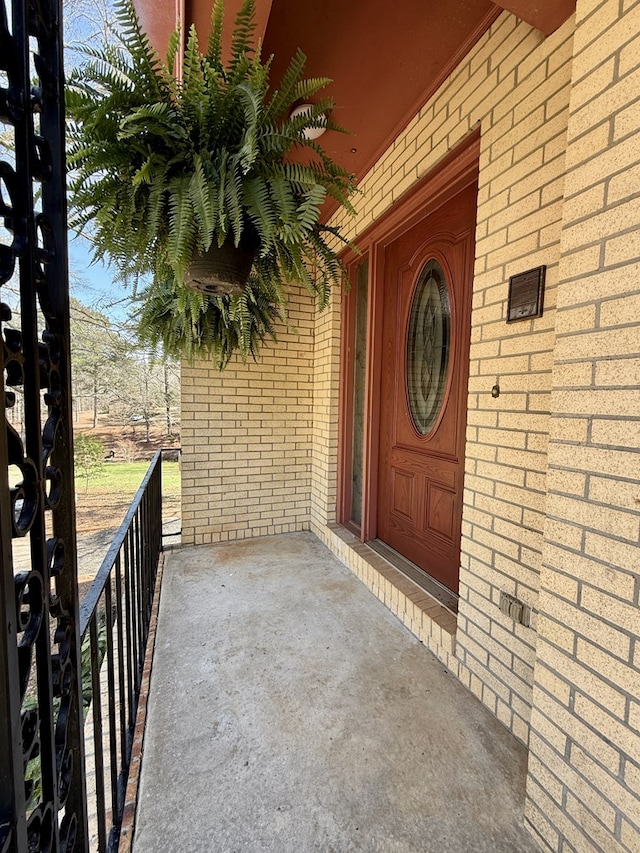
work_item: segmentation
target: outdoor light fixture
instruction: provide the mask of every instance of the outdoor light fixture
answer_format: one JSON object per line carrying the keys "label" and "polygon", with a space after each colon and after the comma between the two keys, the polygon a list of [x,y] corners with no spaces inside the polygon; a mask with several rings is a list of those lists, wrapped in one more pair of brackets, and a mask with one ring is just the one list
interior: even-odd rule
{"label": "outdoor light fixture", "polygon": [[[305,127],[303,131],[304,137],[309,140],[313,140],[319,138],[326,130],[326,126],[324,127]],[[290,118],[293,119],[311,112],[313,105],[308,103],[300,105],[293,110],[290,115]],[[323,116],[323,120],[326,125],[326,116]]]}

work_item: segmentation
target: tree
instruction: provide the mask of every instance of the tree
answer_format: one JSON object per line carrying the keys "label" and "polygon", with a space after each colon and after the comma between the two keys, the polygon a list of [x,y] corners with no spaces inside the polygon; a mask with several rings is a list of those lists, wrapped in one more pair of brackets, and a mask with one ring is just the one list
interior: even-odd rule
{"label": "tree", "polygon": [[179,369],[177,363],[169,359],[164,360],[149,352],[136,349],[131,353],[126,376],[122,376],[117,389],[118,403],[124,419],[134,426],[138,423],[145,425],[146,441],[150,440],[150,427],[159,417],[163,416],[166,429],[166,436],[172,436],[177,414],[176,410],[179,393]]}
{"label": "tree", "polygon": [[[179,377],[176,362],[168,362],[165,370],[161,360],[140,353],[140,345],[133,330],[133,322],[118,321],[106,315],[112,303],[120,303],[120,316],[131,310],[132,293],[122,290],[113,297],[107,308],[87,305],[88,277],[83,269],[74,266],[72,254],[69,273],[74,292],[83,294],[83,299],[70,298],[72,382],[75,412],[91,409],[93,414],[93,427],[97,426],[99,412],[119,408],[125,424],[131,416],[140,412],[140,399],[144,399],[145,422],[149,428],[154,418],[162,411],[169,435],[173,430],[176,414],[174,407],[178,397]],[[68,71],[78,63],[80,48],[89,45],[102,46],[114,40],[115,27],[112,0],[64,0],[65,66]],[[17,276],[2,285],[2,301],[10,304],[16,325],[20,326],[20,309]],[[0,128],[0,159],[13,163],[15,144],[13,127]],[[23,427],[23,409],[22,388],[16,387],[16,404],[7,411],[9,419],[19,432]],[[92,241],[92,235],[90,229],[81,235],[82,239]],[[150,372],[146,379],[143,374],[145,370]]]}
{"label": "tree", "polygon": [[171,411],[171,406],[175,399],[175,395],[172,387],[169,361],[165,360],[163,367],[163,378],[166,425],[166,432],[167,436],[173,436],[173,423]]}
{"label": "tree", "polygon": [[80,409],[84,409],[83,401],[90,401],[93,412],[93,428],[97,426],[98,413],[100,409],[108,409],[110,403],[118,397],[117,385],[128,365],[132,344],[127,338],[126,329],[114,325],[107,316],[84,305],[77,299],[70,298],[72,377],[74,396]]}
{"label": "tree", "polygon": [[86,433],[80,433],[76,435],[74,442],[74,460],[76,476],[83,477],[85,481],[85,492],[88,488],[89,482],[92,477],[99,473],[104,462],[105,449],[103,443],[97,438]]}

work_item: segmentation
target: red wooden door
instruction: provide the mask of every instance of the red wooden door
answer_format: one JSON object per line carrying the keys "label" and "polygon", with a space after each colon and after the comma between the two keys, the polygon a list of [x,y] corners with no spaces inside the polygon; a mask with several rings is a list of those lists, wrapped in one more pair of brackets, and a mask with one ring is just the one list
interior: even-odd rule
{"label": "red wooden door", "polygon": [[473,184],[386,246],[384,258],[384,310],[378,498],[378,537],[453,591],[458,591],[463,484],[474,238],[477,189]]}

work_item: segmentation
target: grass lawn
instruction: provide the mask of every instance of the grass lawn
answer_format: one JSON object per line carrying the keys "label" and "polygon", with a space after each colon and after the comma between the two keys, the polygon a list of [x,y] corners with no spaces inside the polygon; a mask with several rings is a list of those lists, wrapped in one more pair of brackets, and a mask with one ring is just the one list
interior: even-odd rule
{"label": "grass lawn", "polygon": [[[140,485],[150,465],[149,461],[139,461],[135,462],[106,462],[98,473],[91,477],[88,484],[88,492],[117,490],[131,492],[132,498]],[[180,486],[180,476],[178,462],[163,461],[162,466],[162,475],[163,493],[178,493]],[[76,479],[76,488],[79,494],[85,493],[86,480],[77,474]]]}
{"label": "grass lawn", "polygon": [[[100,472],[91,476],[88,482],[82,477],[76,477],[76,505],[77,527],[79,533],[87,533],[110,527],[118,527],[124,517],[149,467],[148,461],[126,463],[110,462],[104,464]],[[163,517],[165,520],[179,513],[180,501],[180,474],[178,462],[164,461],[162,466]]]}

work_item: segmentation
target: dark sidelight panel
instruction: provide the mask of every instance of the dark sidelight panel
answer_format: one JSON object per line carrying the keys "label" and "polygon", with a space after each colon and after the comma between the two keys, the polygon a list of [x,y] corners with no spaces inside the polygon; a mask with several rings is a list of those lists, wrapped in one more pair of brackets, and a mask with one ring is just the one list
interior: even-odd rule
{"label": "dark sidelight panel", "polygon": [[[66,231],[61,4],[52,0],[14,1],[11,6],[0,0],[0,117],[3,122],[3,146],[0,165],[0,315],[3,388],[0,397],[0,524],[2,559],[0,589],[0,851],[5,852],[88,850],[82,730],[72,442]],[[14,572],[12,540],[25,541],[26,570]]]}
{"label": "dark sidelight panel", "polygon": [[355,288],[355,331],[353,353],[353,390],[352,413],[353,423],[351,473],[351,520],[360,527],[362,520],[364,443],[366,360],[368,287],[368,258],[357,266]]}

